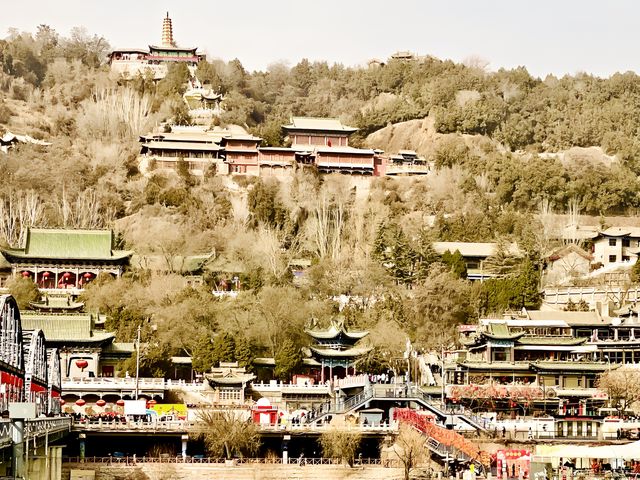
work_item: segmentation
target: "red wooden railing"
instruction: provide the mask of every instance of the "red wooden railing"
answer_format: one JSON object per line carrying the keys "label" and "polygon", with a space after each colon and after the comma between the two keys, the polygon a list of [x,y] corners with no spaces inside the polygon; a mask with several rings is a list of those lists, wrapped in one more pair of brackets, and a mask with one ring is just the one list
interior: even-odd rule
{"label": "red wooden railing", "polygon": [[432,438],[441,444],[455,449],[464,454],[471,459],[480,463],[488,467],[490,460],[489,455],[468,439],[452,430],[447,429],[437,425],[432,421],[432,416],[423,415],[412,409],[395,409],[394,414],[394,419],[412,426],[428,437]]}

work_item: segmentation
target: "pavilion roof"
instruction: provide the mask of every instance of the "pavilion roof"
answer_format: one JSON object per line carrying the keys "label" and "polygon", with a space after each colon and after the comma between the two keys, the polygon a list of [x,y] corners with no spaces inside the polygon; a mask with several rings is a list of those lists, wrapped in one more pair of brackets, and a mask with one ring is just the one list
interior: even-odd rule
{"label": "pavilion roof", "polygon": [[22,328],[31,330],[38,329],[42,330],[45,334],[46,342],[90,343],[94,344],[109,341],[115,338],[115,333],[109,332],[97,332],[93,330],[93,320],[92,315],[88,314],[51,315],[41,314],[31,314],[24,312],[21,316]]}
{"label": "pavilion roof", "polygon": [[371,350],[371,347],[355,347],[344,350],[340,350],[329,348],[308,347],[313,354],[324,357],[341,358],[352,358],[357,357],[363,355],[367,353]]}
{"label": "pavilion roof", "polygon": [[112,230],[56,229],[38,229],[34,228],[27,231],[26,243],[24,249],[8,249],[3,251],[8,257],[26,258],[93,260],[119,260],[127,258],[133,254],[129,251],[113,250],[113,234]]}
{"label": "pavilion roof", "polygon": [[291,117],[291,123],[282,127],[286,130],[320,131],[352,133],[358,130],[357,128],[343,125],[339,119],[335,118],[300,117]]}
{"label": "pavilion roof", "polygon": [[354,331],[348,332],[344,327],[344,323],[336,324],[336,322],[332,322],[331,326],[324,330],[314,330],[306,329],[305,332],[312,337],[316,339],[328,340],[337,338],[341,335],[353,340],[358,340],[363,338],[370,333],[367,331]]}

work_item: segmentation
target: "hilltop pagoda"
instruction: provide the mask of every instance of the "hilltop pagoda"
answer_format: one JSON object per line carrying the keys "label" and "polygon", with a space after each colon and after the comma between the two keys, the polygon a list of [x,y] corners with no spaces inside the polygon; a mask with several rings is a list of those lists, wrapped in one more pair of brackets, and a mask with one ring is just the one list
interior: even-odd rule
{"label": "hilltop pagoda", "polygon": [[357,346],[355,345],[370,333],[367,331],[347,331],[344,325],[344,320],[340,319],[332,322],[329,328],[322,330],[314,330],[308,329],[304,331],[313,338],[316,344],[309,348],[309,355],[321,365],[321,382],[325,382],[325,377],[333,378],[334,374],[334,368],[338,369],[335,373],[339,376],[345,376],[349,374],[349,367],[355,375],[356,371],[356,363],[358,359],[370,351],[371,347]]}

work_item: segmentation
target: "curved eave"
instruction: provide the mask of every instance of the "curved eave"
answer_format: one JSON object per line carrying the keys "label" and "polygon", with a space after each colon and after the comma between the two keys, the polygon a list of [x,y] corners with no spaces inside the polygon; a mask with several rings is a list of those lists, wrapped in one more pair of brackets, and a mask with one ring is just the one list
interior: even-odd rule
{"label": "curved eave", "polygon": [[506,340],[513,341],[518,340],[525,335],[523,334],[525,333],[520,333],[508,335],[497,335],[484,332],[483,331],[482,336],[492,340]]}
{"label": "curved eave", "polygon": [[349,332],[342,328],[339,329],[332,325],[329,329],[325,330],[311,330],[305,329],[305,333],[306,333],[315,339],[324,340],[330,340],[335,339],[341,335],[353,340],[359,340],[367,336],[370,333],[367,331],[353,332]]}
{"label": "curved eave", "polygon": [[8,258],[6,259],[13,258],[20,260],[53,260],[76,261],[80,262],[83,261],[118,261],[127,259],[133,255],[134,251],[113,251],[110,257],[78,257],[70,256],[66,257],[60,256],[34,255],[27,254],[23,251],[13,251],[7,250],[1,252]]}
{"label": "curved eave", "polygon": [[314,347],[310,347],[311,352],[319,356],[335,358],[354,358],[368,353],[372,349],[369,347],[353,348],[346,350],[321,349]]}
{"label": "curved eave", "polygon": [[245,384],[255,379],[255,375],[245,375],[241,377],[214,377],[210,375],[206,375],[207,380],[210,384],[229,385],[239,385]]}

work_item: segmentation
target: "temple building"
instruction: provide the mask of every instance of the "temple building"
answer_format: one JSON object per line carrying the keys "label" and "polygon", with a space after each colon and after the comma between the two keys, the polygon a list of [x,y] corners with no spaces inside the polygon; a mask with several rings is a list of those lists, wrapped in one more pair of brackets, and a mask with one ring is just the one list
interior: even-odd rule
{"label": "temple building", "polygon": [[322,330],[314,330],[308,329],[304,331],[315,341],[315,345],[309,347],[308,356],[320,365],[320,382],[324,383],[326,379],[341,378],[351,374],[356,375],[356,361],[370,351],[371,347],[357,346],[355,344],[368,335],[368,331],[347,331],[342,320],[332,322],[329,328]]}
{"label": "temple building", "polygon": [[414,150],[400,150],[397,154],[389,156],[385,165],[384,170],[385,175],[391,176],[412,175],[425,175],[429,173],[431,169],[429,164],[424,157],[419,156]]}
{"label": "temple building", "polygon": [[104,331],[104,317],[88,313],[50,314],[31,311],[21,311],[23,329],[41,330],[45,333],[47,347],[59,349],[60,357],[60,371],[63,379],[76,378],[116,377],[118,363],[132,356],[134,349],[132,344],[114,342],[116,333]]}
{"label": "temple building", "polygon": [[126,77],[131,78],[139,74],[145,74],[148,70],[156,81],[162,78],[167,74],[167,65],[176,62],[185,62],[193,73],[198,62],[205,59],[205,55],[197,51],[197,47],[179,47],[173,37],[172,21],[168,13],[163,20],[161,45],[149,45],[148,49],[138,48],[119,48],[112,51],[109,56],[109,62],[112,71],[119,73]]}
{"label": "temple building", "polygon": [[21,276],[32,279],[40,289],[46,292],[54,292],[64,290],[76,294],[99,275],[105,273],[117,277],[121,276],[133,252],[114,249],[114,236],[111,230],[84,230],[38,229],[32,228],[27,231],[25,247],[1,250],[3,256],[10,263],[13,276]]}
{"label": "temple building", "polygon": [[382,167],[382,159],[376,156],[374,150],[356,148],[349,146],[349,136],[359,129],[343,125],[339,119],[329,118],[293,117],[290,124],[283,125],[283,129],[291,143],[291,148],[296,152],[295,156],[299,163],[314,163],[321,173],[344,173],[368,175],[377,175]]}
{"label": "temple building", "polygon": [[256,378],[253,374],[246,372],[245,367],[239,367],[238,362],[220,362],[219,367],[214,367],[210,373],[206,373],[205,377],[211,389],[212,390],[205,390],[205,395],[214,405],[243,405],[245,401],[245,396],[246,390],[250,383]]}

